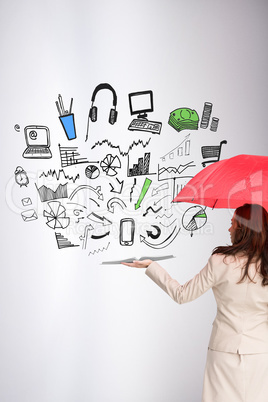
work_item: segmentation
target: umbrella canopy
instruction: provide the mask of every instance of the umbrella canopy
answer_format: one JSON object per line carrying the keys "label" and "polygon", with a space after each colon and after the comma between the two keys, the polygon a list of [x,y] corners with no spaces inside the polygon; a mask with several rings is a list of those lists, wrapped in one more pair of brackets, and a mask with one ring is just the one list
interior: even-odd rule
{"label": "umbrella canopy", "polygon": [[173,200],[173,202],[187,202],[199,204],[214,208],[229,208],[234,209],[246,203],[259,204],[268,210],[268,156],[244,155],[239,155],[234,157],[216,162],[205,168],[192,178]]}

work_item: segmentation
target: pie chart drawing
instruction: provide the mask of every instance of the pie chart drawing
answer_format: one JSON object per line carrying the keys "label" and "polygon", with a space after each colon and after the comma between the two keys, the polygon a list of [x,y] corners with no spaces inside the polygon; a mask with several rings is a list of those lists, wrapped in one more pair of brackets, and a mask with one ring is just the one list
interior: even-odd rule
{"label": "pie chart drawing", "polygon": [[99,176],[100,172],[99,168],[97,166],[93,165],[88,165],[85,170],[85,174],[87,178],[91,179],[95,179]]}
{"label": "pie chart drawing", "polygon": [[68,226],[70,222],[70,218],[66,217],[66,210],[64,206],[62,206],[60,202],[56,201],[50,201],[52,202],[48,202],[49,210],[49,211],[44,210],[43,214],[47,219],[46,223],[50,228],[54,229],[59,228],[63,229],[67,227]]}
{"label": "pie chart drawing", "polygon": [[115,176],[117,173],[117,169],[121,168],[121,163],[119,158],[117,157],[119,156],[114,156],[110,154],[109,154],[101,161],[100,165],[103,171],[109,176]]}
{"label": "pie chart drawing", "polygon": [[182,224],[183,226],[186,230],[191,232],[191,236],[193,236],[193,231],[197,230],[204,226],[206,224],[207,220],[207,216],[204,208],[203,207],[198,205],[199,206],[195,206],[191,207],[187,210],[185,212],[182,218]]}

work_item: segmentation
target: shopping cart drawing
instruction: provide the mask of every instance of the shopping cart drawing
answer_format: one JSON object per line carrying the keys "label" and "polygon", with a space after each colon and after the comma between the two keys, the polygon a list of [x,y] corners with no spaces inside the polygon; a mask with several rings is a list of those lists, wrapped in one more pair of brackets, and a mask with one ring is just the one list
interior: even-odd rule
{"label": "shopping cart drawing", "polygon": [[213,163],[219,161],[221,152],[221,149],[223,144],[227,144],[227,142],[228,141],[224,140],[220,142],[220,145],[216,146],[202,146],[201,149],[202,156],[204,159],[209,158],[214,158],[206,161],[204,161],[202,163],[203,168],[204,166],[205,168],[206,164]]}

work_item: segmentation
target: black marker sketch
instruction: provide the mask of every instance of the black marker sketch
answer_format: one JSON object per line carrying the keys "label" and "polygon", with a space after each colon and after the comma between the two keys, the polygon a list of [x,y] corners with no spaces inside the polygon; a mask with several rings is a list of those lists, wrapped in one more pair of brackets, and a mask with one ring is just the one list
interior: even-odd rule
{"label": "black marker sketch", "polygon": [[18,185],[20,185],[20,187],[25,186],[26,186],[26,188],[29,183],[29,179],[26,172],[21,166],[17,166],[14,173],[15,175],[15,180]]}
{"label": "black marker sketch", "polygon": [[155,174],[157,173],[150,173],[149,170],[150,161],[151,153],[149,152],[144,154],[144,157],[142,157],[138,158],[138,163],[134,164],[132,168],[129,168],[129,157],[128,155],[127,172],[127,176],[129,177],[145,175],[150,175]]}
{"label": "black marker sketch", "polygon": [[175,130],[179,132],[186,129],[189,130],[198,130],[199,117],[196,111],[188,108],[178,108],[170,113],[168,124],[174,128]]}
{"label": "black marker sketch", "polygon": [[76,138],[76,131],[74,118],[74,114],[70,112],[72,111],[73,98],[71,98],[71,100],[69,110],[65,110],[63,103],[62,96],[58,94],[58,101],[56,101],[56,105],[58,110],[60,120],[68,140],[71,140]]}
{"label": "black marker sketch", "polygon": [[211,131],[216,132],[218,127],[219,121],[219,119],[215,117],[212,117],[212,119],[210,129]]}
{"label": "black marker sketch", "polygon": [[50,150],[50,135],[49,128],[45,126],[29,125],[24,128],[24,131],[27,148],[25,150],[22,155],[24,158],[39,159],[47,159],[52,157],[52,154]]}
{"label": "black marker sketch", "polygon": [[155,206],[156,205],[164,199],[172,196],[169,194],[167,195],[166,195],[160,199],[156,201],[154,201],[153,205]]}
{"label": "black marker sketch", "polygon": [[84,230],[84,234],[82,237],[82,235],[78,238],[83,241],[82,245],[82,249],[86,249],[87,245],[87,241],[89,233],[92,230],[94,230],[94,227],[90,224],[86,226]]}
{"label": "black marker sketch", "polygon": [[162,162],[163,161],[166,161],[166,158],[169,157],[169,159],[174,159],[174,156],[189,156],[190,154],[190,140],[189,138],[190,134],[188,134],[182,142],[176,147],[161,157]]}
{"label": "black marker sketch", "polygon": [[129,99],[129,103],[130,111],[131,115],[138,115],[136,119],[133,119],[128,128],[128,130],[134,131],[140,131],[149,132],[153,134],[160,134],[161,132],[162,122],[150,121],[147,118],[147,112],[153,112],[154,108],[153,107],[153,92],[150,90],[147,91],[135,92],[128,95]]}
{"label": "black marker sketch", "polygon": [[69,197],[70,200],[72,200],[72,199],[77,193],[78,192],[84,189],[87,189],[93,191],[98,197],[98,199],[103,200],[103,194],[101,192],[101,186],[97,186],[96,188],[91,187],[93,186],[85,185],[80,185],[73,191]]}
{"label": "black marker sketch", "polygon": [[101,239],[109,235],[110,233],[110,231],[109,231],[105,233],[100,235],[96,235],[92,234],[91,237],[92,239],[97,240]]}
{"label": "black marker sketch", "polygon": [[100,172],[99,168],[97,166],[93,165],[88,165],[85,170],[85,174],[87,178],[91,179],[95,179],[99,176]]}
{"label": "black marker sketch", "polygon": [[100,165],[103,171],[109,176],[114,176],[118,173],[117,170],[117,169],[121,168],[121,163],[119,158],[117,157],[119,156],[114,156],[110,154],[109,154],[101,161]]}
{"label": "black marker sketch", "polygon": [[179,229],[177,226],[176,224],[169,236],[160,243],[154,244],[147,241],[144,236],[140,235],[140,242],[142,242],[146,244],[148,246],[152,248],[158,249],[167,247],[168,245],[172,243],[177,236],[180,231],[180,227]]}
{"label": "black marker sketch", "polygon": [[159,192],[169,189],[169,183],[165,183],[158,186],[158,187],[152,190],[151,196],[159,195],[158,194]]}
{"label": "black marker sketch", "polygon": [[143,140],[133,141],[132,144],[127,148],[129,149],[125,152],[121,150],[119,145],[114,145],[109,141],[106,139],[100,142],[98,141],[90,148],[93,149],[97,146],[101,146],[104,144],[108,144],[106,145],[114,149],[117,149],[121,156],[127,156],[134,146],[137,146],[142,145],[143,148],[145,148],[149,143],[151,139],[150,137],[146,142],[141,141]]}
{"label": "black marker sketch", "polygon": [[150,210],[154,213],[156,213],[160,211],[163,207],[161,205],[158,209],[154,210],[151,206],[147,208],[145,213],[143,214],[144,218],[148,213]]}
{"label": "black marker sketch", "polygon": [[85,218],[86,217],[79,217],[80,213],[82,213],[85,211],[78,209],[74,209],[73,212],[74,215],[78,217],[77,221],[74,223],[79,223],[80,221],[81,220]]}
{"label": "black marker sketch", "polygon": [[159,224],[167,228],[168,227],[172,226],[176,220],[176,217],[173,222],[172,222],[167,225],[166,226],[163,222],[159,222]]}
{"label": "black marker sketch", "polygon": [[101,248],[100,250],[100,248],[97,250],[92,251],[94,252],[89,252],[88,256],[97,254],[98,253],[105,251],[107,251],[108,247],[109,249],[110,243],[111,242],[109,242],[106,247]]}
{"label": "black marker sketch", "polygon": [[173,212],[170,216],[168,216],[164,213],[163,215],[159,215],[155,218],[160,218],[160,219],[164,217],[168,219],[169,219],[173,216]]}
{"label": "black marker sketch", "polygon": [[110,192],[114,193],[121,194],[123,188],[124,180],[120,181],[119,180],[117,177],[116,180],[119,186],[117,190],[116,190],[114,185],[111,183],[109,183],[109,184],[111,188]]}
{"label": "black marker sketch", "polygon": [[68,198],[67,187],[67,183],[63,184],[65,185],[59,184],[59,185],[55,191],[54,191],[46,186],[44,185],[42,185],[39,189],[35,183],[35,185],[39,194],[41,202],[43,202],[57,199]]}
{"label": "black marker sketch", "polygon": [[47,226],[53,229],[59,228],[63,229],[67,227],[68,226],[70,222],[70,218],[66,216],[66,210],[64,206],[58,201],[51,201],[49,202],[48,203],[49,211],[44,210],[43,215],[43,216],[47,218],[47,223],[46,221]]}
{"label": "black marker sketch", "polygon": [[67,202],[67,204],[69,204],[79,206],[86,209],[86,206],[76,203]]}
{"label": "black marker sketch", "polygon": [[97,203],[97,201],[90,197],[90,198],[88,199],[92,201],[96,203],[95,204],[99,207],[101,206],[99,205],[101,204]]}
{"label": "black marker sketch", "polygon": [[38,219],[38,217],[36,211],[33,209],[29,209],[31,210],[24,211],[21,213],[22,219],[26,222],[32,221]]}
{"label": "black marker sketch", "polygon": [[120,198],[114,197],[110,199],[107,203],[107,210],[112,213],[114,213],[114,209],[116,204],[118,204],[122,209],[126,208],[126,205]]}
{"label": "black marker sketch", "polygon": [[31,198],[30,197],[26,197],[21,200],[23,206],[28,206],[32,204]]}
{"label": "black marker sketch", "polygon": [[77,158],[81,155],[77,152],[78,147],[61,147],[58,143],[61,161],[61,164],[62,168],[69,166],[70,166],[83,163],[88,163],[89,161],[85,158]]}
{"label": "black marker sketch", "polygon": [[43,176],[47,178],[48,176],[55,177],[58,181],[63,174],[64,179],[72,181],[74,184],[76,180],[80,178],[79,174],[78,173],[75,177],[67,175],[66,175],[63,169],[60,169],[58,172],[58,174],[54,168],[54,170],[50,169],[47,173],[43,172],[39,177],[39,178],[43,177]]}
{"label": "black marker sketch", "polygon": [[55,235],[57,243],[59,249],[73,247],[79,247],[79,245],[72,244],[69,240],[59,233],[55,233]]}
{"label": "black marker sketch", "polygon": [[170,167],[160,167],[158,164],[158,181],[169,180],[173,179],[173,198],[175,198],[175,192],[176,184],[175,186],[176,179],[189,179],[193,177],[192,175],[183,175],[184,171],[189,168],[197,166],[193,164],[193,161],[191,161],[185,164],[181,164],[177,167],[172,166]]}
{"label": "black marker sketch", "polygon": [[136,186],[136,181],[137,181],[135,177],[134,180],[132,188],[131,186],[130,197],[130,202],[132,202],[132,195],[134,190],[135,184]]}
{"label": "black marker sketch", "polygon": [[120,220],[120,230],[119,239],[120,245],[125,246],[129,246],[133,245],[134,241],[135,223],[135,221],[131,218],[125,218]]}
{"label": "black marker sketch", "polygon": [[97,108],[94,104],[95,100],[97,94],[100,90],[107,89],[111,91],[113,95],[113,108],[110,109],[109,120],[108,120],[111,125],[112,125],[117,121],[118,113],[116,110],[117,102],[117,97],[116,93],[114,89],[110,84],[106,83],[100,83],[95,89],[92,95],[91,100],[91,107],[89,111],[87,126],[86,138],[85,141],[89,140],[88,139],[89,129],[89,121],[96,122],[97,120],[97,112],[98,112]]}
{"label": "black marker sketch", "polygon": [[15,124],[14,129],[16,130],[14,131],[20,132],[20,125],[19,124]]}
{"label": "black marker sketch", "polygon": [[223,144],[227,144],[227,142],[228,141],[224,140],[220,142],[220,145],[216,146],[202,146],[201,149],[202,156],[204,159],[207,158],[214,158],[207,161],[202,162],[202,166],[205,167],[206,165],[207,164],[216,162],[220,160],[221,150]]}
{"label": "black marker sketch", "polygon": [[188,208],[183,215],[182,220],[182,224],[185,229],[190,232],[191,238],[193,235],[193,231],[197,230],[204,226],[206,224],[207,220],[207,216],[205,210],[205,208],[197,205],[192,207]]}
{"label": "black marker sketch", "polygon": [[200,128],[206,129],[208,127],[210,118],[212,112],[212,108],[213,104],[209,102],[205,102],[204,105],[201,121],[200,126]]}
{"label": "black marker sketch", "polygon": [[158,239],[160,237],[161,233],[161,229],[158,227],[160,226],[154,225],[151,226],[156,229],[156,233],[152,233],[154,232],[152,231],[147,230],[146,232],[148,237],[152,238],[153,239]]}
{"label": "black marker sketch", "polygon": [[86,217],[96,223],[99,223],[103,225],[104,226],[106,226],[112,224],[112,222],[110,220],[103,216],[104,217],[102,217],[97,214],[93,212],[92,212]]}

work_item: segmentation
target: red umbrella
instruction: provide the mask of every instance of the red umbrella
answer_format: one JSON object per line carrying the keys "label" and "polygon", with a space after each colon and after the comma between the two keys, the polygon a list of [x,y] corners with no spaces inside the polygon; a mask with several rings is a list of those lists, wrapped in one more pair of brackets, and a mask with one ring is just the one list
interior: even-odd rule
{"label": "red umbrella", "polygon": [[234,209],[246,203],[254,203],[262,205],[268,211],[268,156],[244,155],[239,155],[234,157],[216,162],[205,168],[193,177],[179,193],[172,202],[188,202],[203,205],[214,208],[229,208]]}

